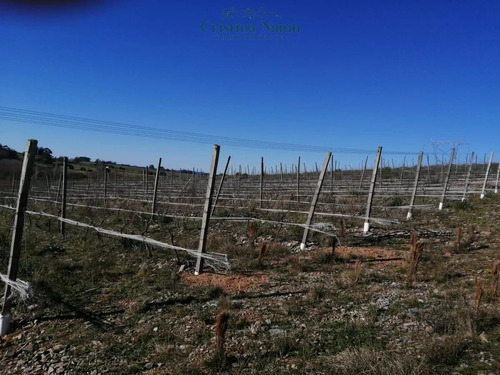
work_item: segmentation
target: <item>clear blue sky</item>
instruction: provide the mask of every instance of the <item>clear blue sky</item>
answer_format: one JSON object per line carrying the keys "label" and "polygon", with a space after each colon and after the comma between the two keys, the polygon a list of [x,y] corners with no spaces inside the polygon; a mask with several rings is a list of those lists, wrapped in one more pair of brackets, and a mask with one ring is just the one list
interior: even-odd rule
{"label": "clear blue sky", "polygon": [[[158,157],[162,157],[166,168],[199,168],[208,171],[213,143],[220,143],[222,161],[230,154],[234,165],[260,165],[261,155],[268,165],[295,163],[298,155],[310,166],[323,162],[325,151],[330,148],[341,165],[358,166],[367,154],[373,160],[377,147],[383,145],[386,159],[402,160],[404,154],[411,161],[419,151],[433,153],[432,141],[460,141],[461,162],[467,152],[474,151],[481,156],[495,150],[496,160],[500,154],[500,1],[403,1],[399,0],[357,1],[217,1],[112,0],[88,2],[88,6],[14,6],[4,2],[0,6],[0,107],[0,132],[0,142],[20,151],[28,138],[38,139],[41,146],[49,147],[56,156],[83,156],[140,165],[156,164]],[[193,143],[194,134],[184,135],[189,142],[155,136],[156,131],[144,132],[145,137],[106,133],[107,126],[97,122],[101,132],[50,126],[26,115],[22,118],[30,123],[12,120],[12,108],[212,136]],[[318,146],[318,151],[273,149],[273,145],[256,143],[256,148],[246,148],[247,140],[292,144]],[[255,31],[233,33],[220,31],[220,25],[253,25]],[[269,25],[296,25],[296,32],[271,32],[263,26],[263,20]],[[221,40],[232,35],[252,36],[258,39]],[[218,137],[239,138],[242,142],[222,140]],[[223,10],[231,9],[230,18],[223,18]],[[444,144],[440,149],[447,151],[452,147]]]}

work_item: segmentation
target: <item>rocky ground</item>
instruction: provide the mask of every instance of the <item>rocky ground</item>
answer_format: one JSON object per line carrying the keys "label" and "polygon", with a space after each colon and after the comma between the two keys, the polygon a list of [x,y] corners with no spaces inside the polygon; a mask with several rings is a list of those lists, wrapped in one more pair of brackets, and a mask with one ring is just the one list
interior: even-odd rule
{"label": "rocky ground", "polygon": [[[84,237],[76,231],[65,240],[55,240],[50,233],[43,233],[43,223],[28,230],[27,248],[31,249],[23,260],[22,275],[32,281],[33,297],[14,306],[12,332],[0,339],[0,374],[341,374],[418,374],[491,375],[500,373],[500,313],[497,277],[493,267],[499,259],[495,224],[480,218],[497,216],[497,200],[491,199],[489,207],[474,201],[471,210],[446,212],[446,223],[438,212],[409,224],[386,228],[375,226],[371,235],[364,236],[353,226],[332,253],[332,248],[311,242],[305,251],[299,251],[298,241],[260,234],[253,243],[243,234],[212,233],[211,243],[229,254],[234,270],[220,274],[209,272],[194,277],[192,263],[182,258],[185,269],[179,273],[178,258],[171,253],[147,251],[142,247],[91,234]],[[414,280],[409,275],[410,234],[415,231],[423,246]],[[216,322],[223,312],[229,317],[226,329]],[[464,234],[457,235],[459,226]]]}

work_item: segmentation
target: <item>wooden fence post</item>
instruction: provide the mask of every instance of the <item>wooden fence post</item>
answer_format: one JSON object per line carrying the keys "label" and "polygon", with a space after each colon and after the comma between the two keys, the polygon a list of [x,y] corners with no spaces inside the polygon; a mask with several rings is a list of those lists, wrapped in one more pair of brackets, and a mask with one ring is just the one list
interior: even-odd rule
{"label": "wooden fence post", "polygon": [[103,176],[104,182],[104,196],[103,198],[104,204],[106,207],[107,201],[107,184],[109,168],[108,166],[104,165],[103,171],[104,177]]}
{"label": "wooden fence post", "polygon": [[474,152],[472,152],[471,156],[468,170],[467,170],[465,182],[464,191],[462,199],[462,202],[465,202],[467,199],[467,195],[469,182],[472,168],[474,159]]}
{"label": "wooden fence post", "polygon": [[485,195],[485,192],[488,178],[491,167],[492,162],[493,158],[493,152],[491,152],[487,168],[485,174],[485,176],[482,191],[480,197],[480,199],[483,199]]}
{"label": "wooden fence post", "polygon": [[216,175],[217,168],[220,149],[219,145],[215,144],[213,148],[213,152],[210,173],[209,175],[202,221],[201,230],[198,253],[199,252],[197,260],[195,271],[195,275],[199,275],[202,271],[203,267],[203,259],[201,254],[205,253],[206,242],[208,230],[208,225],[210,217],[212,199]]}
{"label": "wooden fence post", "polygon": [[404,174],[406,159],[406,155],[404,155],[402,166],[400,177],[400,186],[402,186]]}
{"label": "wooden fence post", "polygon": [[297,202],[301,201],[300,200],[300,156],[298,157],[297,170],[297,177],[296,175],[297,181]]}
{"label": "wooden fence post", "polygon": [[149,168],[150,167],[146,166],[145,173],[145,196],[146,201],[148,200],[149,190],[149,180],[148,182],[149,174]]}
{"label": "wooden fence post", "polygon": [[331,167],[330,190],[333,195],[334,174],[334,164],[333,157],[331,157]]}
{"label": "wooden fence post", "polygon": [[48,199],[50,200],[52,199],[51,194],[51,189],[49,177],[48,173],[46,173],[46,181],[47,189]]}
{"label": "wooden fence post", "polygon": [[[66,218],[66,211],[67,189],[67,157],[63,157],[62,179],[62,192],[61,209],[60,216],[62,219]],[[65,222],[60,220],[59,225],[59,231],[60,233],[64,238],[65,234]]]}
{"label": "wooden fence post", "polygon": [[496,177],[495,190],[494,189],[495,194],[498,193],[498,189],[500,176],[500,159],[497,167],[497,173]]}
{"label": "wooden fence post", "polygon": [[280,175],[281,187],[283,187],[283,166],[281,161],[280,163]]}
{"label": "wooden fence post", "polygon": [[15,172],[12,176],[12,184],[11,188],[13,195],[15,192],[15,185],[16,187],[15,183],[16,179],[15,176]]}
{"label": "wooden fence post", "polygon": [[326,174],[328,166],[331,156],[331,152],[327,152],[322,168],[318,181],[315,192],[313,197],[308,215],[306,222],[301,244],[300,245],[300,249],[303,250],[306,248],[306,243],[308,235],[310,225],[314,214],[318,199],[320,193],[324,178]]}
{"label": "wooden fence post", "polygon": [[442,210],[443,208],[445,197],[448,185],[450,174],[452,166],[455,153],[455,148],[452,148],[450,158],[447,172],[444,184],[441,200],[439,204],[439,210]]}
{"label": "wooden fence post", "polygon": [[260,208],[262,208],[263,194],[264,173],[264,160],[262,156],[261,159],[261,163],[260,180]]}
{"label": "wooden fence post", "polygon": [[[24,157],[21,176],[16,209],[14,221],[8,269],[8,279],[12,281],[16,281],[17,277],[24,223],[24,217],[28,199],[29,190],[37,147],[37,140],[28,140]],[[10,327],[12,298],[10,285],[6,284],[4,291],[4,300],[0,316],[0,335],[6,334]]]}
{"label": "wooden fence post", "polygon": [[158,163],[155,179],[153,197],[151,213],[151,220],[153,220],[155,214],[156,208],[157,197],[157,193],[159,182],[160,171],[162,158],[160,156]]}
{"label": "wooden fence post", "polygon": [[368,197],[365,219],[363,232],[366,234],[369,232],[370,228],[370,222],[369,222],[371,211],[373,199],[374,192],[378,171],[382,150],[382,146],[379,146],[377,152],[372,175],[369,192]]}
{"label": "wooden fence post", "polygon": [[231,157],[232,156],[228,156],[228,157],[224,171],[222,176],[221,179],[217,193],[214,200],[212,209],[211,214],[211,216],[213,216],[215,211],[220,194],[220,193],[222,189],[223,183],[225,179],[229,165]]}
{"label": "wooden fence post", "polygon": [[418,185],[421,167],[423,155],[423,154],[422,150],[419,154],[418,159],[416,173],[415,179],[414,186],[408,212],[407,215],[407,220],[410,220],[412,217],[412,211],[414,204],[416,196]]}
{"label": "wooden fence post", "polygon": [[364,163],[364,164],[361,175],[359,187],[359,190],[361,190],[363,181],[364,180],[364,176],[366,172],[367,164],[368,160],[368,156],[366,156]]}

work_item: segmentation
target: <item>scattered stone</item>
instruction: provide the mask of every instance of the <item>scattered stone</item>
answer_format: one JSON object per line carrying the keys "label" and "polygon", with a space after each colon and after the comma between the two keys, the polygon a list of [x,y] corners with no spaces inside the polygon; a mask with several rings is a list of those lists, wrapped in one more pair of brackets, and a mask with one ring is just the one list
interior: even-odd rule
{"label": "scattered stone", "polygon": [[270,329],[269,332],[270,335],[273,336],[285,335],[286,333],[286,331],[282,329],[281,329],[273,328],[275,329]]}

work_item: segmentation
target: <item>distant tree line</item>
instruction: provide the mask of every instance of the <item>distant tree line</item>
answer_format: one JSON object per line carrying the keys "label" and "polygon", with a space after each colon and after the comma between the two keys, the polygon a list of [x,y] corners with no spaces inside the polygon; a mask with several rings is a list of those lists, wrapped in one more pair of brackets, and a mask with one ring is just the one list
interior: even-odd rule
{"label": "distant tree line", "polygon": [[18,152],[5,145],[0,144],[0,159],[18,159]]}

